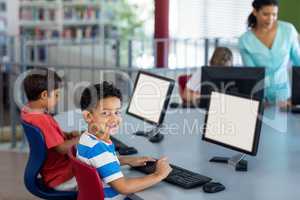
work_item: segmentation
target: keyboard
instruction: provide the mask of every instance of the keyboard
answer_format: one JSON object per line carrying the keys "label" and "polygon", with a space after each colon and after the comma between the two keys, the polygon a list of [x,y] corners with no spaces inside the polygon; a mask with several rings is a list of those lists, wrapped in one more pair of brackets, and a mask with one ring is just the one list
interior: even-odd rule
{"label": "keyboard", "polygon": [[181,103],[183,104],[180,103],[172,102],[169,104],[170,108],[198,108],[198,106],[191,103],[192,104]]}
{"label": "keyboard", "polygon": [[129,155],[136,154],[138,151],[133,147],[131,147],[127,145],[119,140],[112,136],[110,138],[113,143],[115,146],[116,151],[118,151],[120,155]]}
{"label": "keyboard", "polygon": [[[169,165],[171,166],[173,170],[172,171],[164,181],[178,186],[183,188],[188,189],[204,185],[212,180],[211,178],[188,170],[174,165]],[[141,172],[146,174],[150,174],[154,172],[156,166],[156,162],[147,162],[146,166],[133,167],[133,169]]]}
{"label": "keyboard", "polygon": [[291,112],[296,113],[300,113],[300,105],[293,105],[291,108]]}

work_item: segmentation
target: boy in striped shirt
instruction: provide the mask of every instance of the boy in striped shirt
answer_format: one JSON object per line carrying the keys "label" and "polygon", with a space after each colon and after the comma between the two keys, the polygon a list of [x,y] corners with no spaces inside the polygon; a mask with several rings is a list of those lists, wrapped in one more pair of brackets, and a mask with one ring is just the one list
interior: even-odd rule
{"label": "boy in striped shirt", "polygon": [[126,195],[141,191],[158,183],[168,176],[172,169],[171,168],[166,158],[162,158],[157,161],[156,171],[152,174],[136,178],[128,178],[124,177],[121,171],[121,165],[125,165],[136,166],[145,165],[147,161],[153,161],[153,159],[148,157],[131,157],[117,156],[115,150],[114,146],[110,139],[110,134],[114,134],[117,130],[121,121],[121,116],[120,112],[122,99],[121,92],[111,84],[104,82],[101,84],[92,85],[84,89],[81,97],[80,104],[85,121],[88,123],[88,130],[82,134],[77,147],[77,158],[82,161],[96,168],[103,182],[104,190],[105,200],[112,199],[124,199]]}

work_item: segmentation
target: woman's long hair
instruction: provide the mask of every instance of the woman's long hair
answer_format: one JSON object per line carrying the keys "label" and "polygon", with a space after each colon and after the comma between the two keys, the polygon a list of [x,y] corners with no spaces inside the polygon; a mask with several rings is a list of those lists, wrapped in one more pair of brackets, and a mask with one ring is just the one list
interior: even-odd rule
{"label": "woman's long hair", "polygon": [[[278,0],[254,0],[252,3],[252,7],[257,11],[259,11],[262,7],[267,6],[273,5],[274,6],[279,6],[279,4]],[[257,20],[253,13],[251,13],[248,18],[248,27],[254,28],[257,24]]]}

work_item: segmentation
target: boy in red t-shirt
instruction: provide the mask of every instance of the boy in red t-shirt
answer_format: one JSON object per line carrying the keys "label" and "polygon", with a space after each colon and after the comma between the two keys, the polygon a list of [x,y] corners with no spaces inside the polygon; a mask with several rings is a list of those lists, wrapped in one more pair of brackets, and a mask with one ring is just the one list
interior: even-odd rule
{"label": "boy in red t-shirt", "polygon": [[27,105],[22,108],[21,115],[22,120],[40,129],[44,137],[47,149],[47,157],[43,167],[42,168],[40,173],[44,182],[48,187],[63,191],[76,190],[77,184],[71,168],[71,163],[67,153],[72,146],[78,143],[79,137],[78,132],[64,133],[50,113],[53,111],[58,102],[60,94],[60,87],[62,80],[56,73],[57,72],[43,68],[41,69],[30,71],[24,80],[23,85],[28,101]]}

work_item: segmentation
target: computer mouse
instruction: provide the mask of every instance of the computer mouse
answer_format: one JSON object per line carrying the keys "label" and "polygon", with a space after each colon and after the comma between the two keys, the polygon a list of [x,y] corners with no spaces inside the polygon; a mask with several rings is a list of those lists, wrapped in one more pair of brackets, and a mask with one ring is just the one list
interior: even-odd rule
{"label": "computer mouse", "polygon": [[164,135],[163,135],[159,133],[153,136],[149,137],[149,141],[153,143],[157,143],[161,142],[164,138]]}
{"label": "computer mouse", "polygon": [[148,161],[146,162],[146,166],[155,166],[157,162],[156,160],[154,161]]}
{"label": "computer mouse", "polygon": [[130,155],[138,153],[137,152],[137,150],[133,147],[128,147],[126,148],[119,148],[118,151],[120,155]]}
{"label": "computer mouse", "polygon": [[147,161],[145,166],[132,167],[136,169],[141,169],[142,172],[149,174],[155,172],[156,168],[156,161]]}
{"label": "computer mouse", "polygon": [[149,170],[150,168],[153,174],[154,170],[155,172],[157,161],[148,161],[146,162],[146,166]]}
{"label": "computer mouse", "polygon": [[220,183],[216,182],[210,182],[206,184],[203,187],[203,191],[207,193],[214,193],[219,192],[225,190],[225,186]]}
{"label": "computer mouse", "polygon": [[180,104],[175,102],[172,102],[169,104],[170,108],[179,108],[180,106]]}

